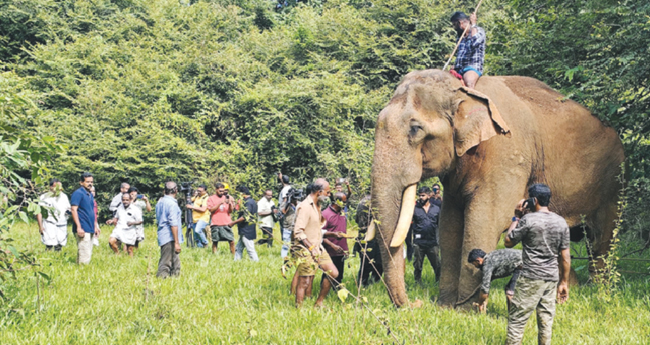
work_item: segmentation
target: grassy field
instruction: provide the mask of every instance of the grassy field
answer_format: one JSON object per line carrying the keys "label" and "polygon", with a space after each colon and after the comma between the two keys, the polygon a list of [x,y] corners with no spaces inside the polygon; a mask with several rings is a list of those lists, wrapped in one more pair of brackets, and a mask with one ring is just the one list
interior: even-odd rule
{"label": "grassy field", "polygon": [[[95,248],[91,264],[83,268],[75,264],[76,246],[71,242],[61,253],[45,252],[35,227],[15,227],[11,233],[17,247],[33,247],[41,259],[44,271],[51,276],[51,282],[41,285],[41,300],[39,306],[35,279],[26,271],[18,281],[4,282],[6,298],[0,310],[0,343],[5,344],[327,344],[388,344],[396,341],[367,309],[358,305],[350,298],[344,303],[331,293],[323,310],[314,310],[312,298],[299,310],[294,307],[294,299],[288,294],[289,282],[280,275],[280,244],[272,248],[258,247],[260,263],[248,261],[233,262],[223,243],[217,256],[205,250],[182,248],[182,275],[176,279],[158,280],[155,276],[159,255],[154,228],[147,228],[147,239],[133,258],[113,255],[106,243],[111,229],[105,226],[100,247]],[[425,300],[424,307],[416,309],[393,309],[381,282],[361,291],[372,311],[389,325],[400,344],[496,344],[505,341],[507,314],[502,280],[495,282],[487,315],[459,312],[439,308],[432,300],[438,293],[430,265],[423,273],[424,286],[414,285],[412,265],[408,265],[406,280],[410,299]],[[650,280],[648,276],[625,275],[619,290],[609,302],[597,297],[595,286],[586,285],[571,290],[569,303],[558,307],[554,326],[553,343],[560,344],[645,344],[650,343]],[[359,263],[358,258],[351,258],[343,282],[356,295],[355,278]],[[536,343],[536,325],[533,318],[527,325],[524,344]],[[621,268],[637,271],[647,270],[642,263],[632,263]],[[583,282],[586,269],[578,269]],[[573,266],[579,268],[585,262],[575,262]]]}

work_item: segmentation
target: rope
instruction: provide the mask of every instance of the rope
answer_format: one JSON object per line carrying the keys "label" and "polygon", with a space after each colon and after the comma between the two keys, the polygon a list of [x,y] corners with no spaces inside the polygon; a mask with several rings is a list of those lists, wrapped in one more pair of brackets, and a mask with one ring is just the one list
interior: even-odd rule
{"label": "rope", "polygon": [[[465,29],[463,33],[458,40],[457,44],[456,45],[449,58],[442,69],[444,71],[446,70],[449,64],[460,44],[462,40],[470,27],[469,24]],[[474,14],[476,14],[481,5],[483,0],[480,0],[473,13]]]}

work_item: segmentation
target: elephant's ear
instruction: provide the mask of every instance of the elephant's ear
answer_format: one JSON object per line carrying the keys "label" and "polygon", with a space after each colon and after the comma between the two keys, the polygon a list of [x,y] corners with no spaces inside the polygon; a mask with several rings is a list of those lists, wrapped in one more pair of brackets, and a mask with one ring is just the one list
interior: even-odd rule
{"label": "elephant's ear", "polygon": [[455,148],[458,156],[462,156],[470,149],[498,134],[510,136],[510,130],[498,111],[495,104],[485,95],[473,89],[465,87],[461,87],[458,91],[457,109],[455,110],[454,121]]}

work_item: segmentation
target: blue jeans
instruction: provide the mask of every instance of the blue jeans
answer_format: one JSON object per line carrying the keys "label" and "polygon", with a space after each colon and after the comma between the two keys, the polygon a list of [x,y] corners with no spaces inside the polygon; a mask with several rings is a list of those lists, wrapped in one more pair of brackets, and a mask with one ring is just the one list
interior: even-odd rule
{"label": "blue jeans", "polygon": [[477,69],[473,67],[468,66],[459,71],[459,74],[463,75],[467,72],[471,70],[472,71],[476,72],[479,76],[480,78],[482,75],[482,73],[477,70]]}
{"label": "blue jeans", "polygon": [[202,248],[208,245],[208,243],[204,230],[209,224],[204,221],[200,220],[193,224],[194,232],[194,240],[197,246],[197,247]]}
{"label": "blue jeans", "polygon": [[289,252],[290,246],[291,237],[292,229],[288,228],[281,228],[282,244],[281,254],[281,258],[283,258],[287,257]]}

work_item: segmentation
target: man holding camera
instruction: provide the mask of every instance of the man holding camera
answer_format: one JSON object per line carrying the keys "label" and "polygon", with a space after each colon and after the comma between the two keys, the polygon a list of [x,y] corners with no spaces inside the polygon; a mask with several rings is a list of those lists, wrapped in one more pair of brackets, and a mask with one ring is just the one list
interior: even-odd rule
{"label": "man holding camera", "polygon": [[211,220],[212,253],[216,253],[218,248],[218,243],[221,241],[225,241],[229,242],[231,254],[235,256],[235,247],[234,236],[231,224],[232,220],[231,217],[234,207],[233,205],[234,201],[232,197],[228,194],[226,194],[225,186],[222,182],[215,185],[216,190],[215,195],[210,196],[207,201],[207,208],[212,215]]}
{"label": "man holding camera", "polygon": [[204,231],[210,222],[210,214],[207,203],[209,197],[207,193],[207,188],[203,183],[197,187],[197,195],[191,198],[192,203],[185,204],[187,208],[192,210],[192,218],[194,222],[193,225],[195,242],[200,249],[208,246],[208,242]]}
{"label": "man holding camera", "polygon": [[161,254],[157,273],[157,277],[162,278],[166,278],[170,276],[176,276],[180,275],[181,265],[179,255],[181,251],[181,244],[183,241],[181,218],[181,210],[176,199],[178,188],[176,182],[170,181],[165,183],[164,196],[160,199],[156,205],[156,217],[158,225],[157,233]]}
{"label": "man holding camera", "polygon": [[281,256],[285,262],[288,260],[288,256],[291,244],[291,235],[295,224],[296,214],[296,208],[298,203],[302,198],[302,191],[291,188],[286,194],[285,201],[281,202],[280,211],[283,215],[280,222],[282,235],[282,243]]}
{"label": "man holding camera", "polygon": [[515,215],[504,241],[506,247],[511,248],[521,241],[523,247],[521,276],[519,277],[509,311],[507,335],[506,344],[521,344],[524,328],[534,309],[537,313],[538,333],[538,344],[551,344],[553,318],[555,313],[556,299],[561,304],[568,300],[569,291],[568,282],[570,271],[570,242],[569,228],[565,220],[560,216],[552,212],[548,208],[551,196],[551,190],[546,184],[533,184],[528,190],[529,198],[520,201],[515,210]]}

